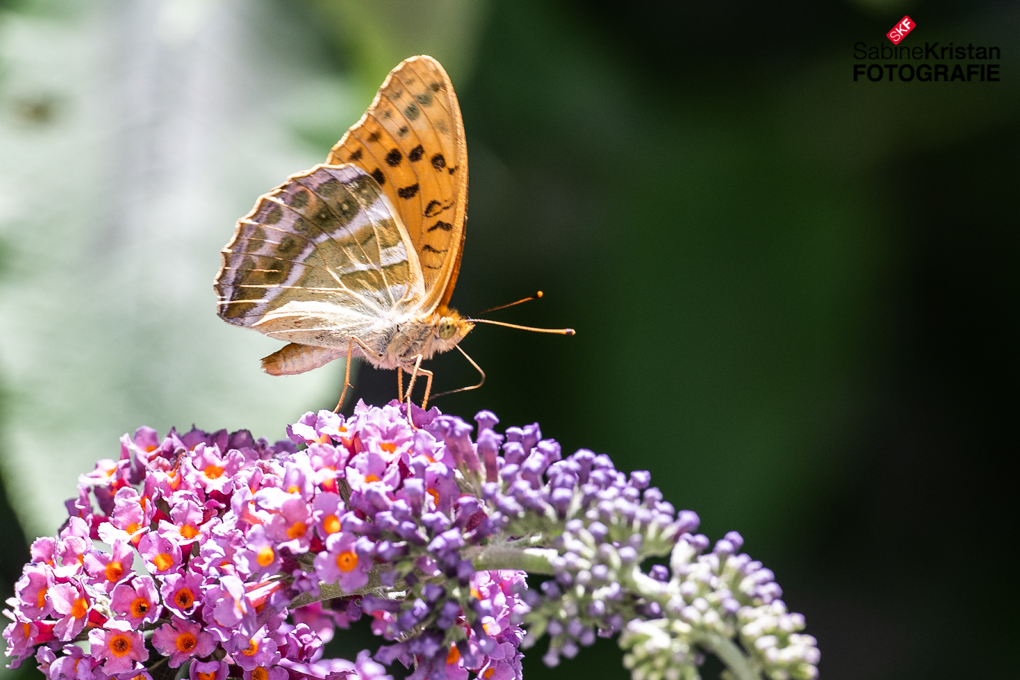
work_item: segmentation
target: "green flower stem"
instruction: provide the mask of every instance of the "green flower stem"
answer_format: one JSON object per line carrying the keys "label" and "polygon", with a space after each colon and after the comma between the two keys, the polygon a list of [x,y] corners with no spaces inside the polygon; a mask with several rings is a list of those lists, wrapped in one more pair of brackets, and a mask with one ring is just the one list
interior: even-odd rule
{"label": "green flower stem", "polygon": [[476,570],[519,570],[534,574],[551,575],[555,573],[550,560],[558,554],[556,550],[537,548],[520,548],[502,543],[496,543],[485,547],[480,553],[473,557],[472,563]]}
{"label": "green flower stem", "polygon": [[738,680],[760,680],[761,676],[756,666],[732,639],[713,633],[694,630],[691,635],[691,639],[705,650],[713,653],[722,661]]}
{"label": "green flower stem", "polygon": [[[501,542],[486,546],[474,554],[472,562],[476,570],[521,570],[533,574],[551,575],[555,573],[551,561],[557,554],[557,550],[538,548],[521,548]],[[761,676],[755,664],[733,640],[713,632],[694,630],[691,634],[692,640],[702,648],[716,655],[738,680],[760,680]],[[392,588],[385,588],[379,578],[378,568],[374,568],[370,573],[369,583],[353,592],[345,592],[336,584],[321,584],[319,597],[304,594],[295,599],[290,606],[295,608],[316,602],[336,598],[367,594],[398,593],[404,589],[401,581]],[[658,602],[664,606],[669,598],[667,586],[645,574],[635,567],[626,585],[635,593],[649,600]]]}
{"label": "green flower stem", "polygon": [[[761,677],[756,665],[740,648],[733,640],[713,632],[695,629],[691,633],[691,640],[707,651],[714,653],[727,667],[738,680],[760,680]],[[630,576],[628,585],[631,590],[649,600],[657,601],[664,609],[669,599],[668,585],[650,577],[635,566]]]}

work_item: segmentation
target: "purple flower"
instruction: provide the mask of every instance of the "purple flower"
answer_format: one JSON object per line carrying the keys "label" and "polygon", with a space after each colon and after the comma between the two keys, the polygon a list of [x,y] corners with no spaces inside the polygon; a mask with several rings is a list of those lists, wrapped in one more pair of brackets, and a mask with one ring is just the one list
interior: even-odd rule
{"label": "purple flower", "polygon": [[224,643],[224,647],[229,652],[234,662],[246,671],[251,671],[258,667],[270,666],[276,664],[281,657],[276,641],[267,635],[264,627],[252,636],[237,634]]}
{"label": "purple flower", "polygon": [[352,533],[342,532],[330,536],[326,542],[326,550],[315,557],[315,571],[320,580],[325,583],[338,583],[344,591],[350,593],[365,585],[368,581],[368,573],[372,564],[373,544],[367,537],[359,537]]}
{"label": "purple flower", "polygon": [[221,639],[227,639],[239,628],[246,631],[253,631],[255,622],[255,613],[246,596],[244,583],[237,576],[225,575],[219,579],[219,585],[209,588],[203,596],[203,613],[206,623],[210,624]]}

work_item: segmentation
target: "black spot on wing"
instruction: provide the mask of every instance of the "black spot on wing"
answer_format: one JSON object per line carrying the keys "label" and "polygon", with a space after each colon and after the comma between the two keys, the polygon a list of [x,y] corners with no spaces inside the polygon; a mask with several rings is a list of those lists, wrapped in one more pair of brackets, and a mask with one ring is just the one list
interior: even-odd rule
{"label": "black spot on wing", "polygon": [[420,160],[423,156],[424,152],[423,146],[419,144],[408,153],[408,159],[412,162],[416,162]]}
{"label": "black spot on wing", "polygon": [[451,176],[452,175],[458,170],[459,166],[453,166],[455,167],[448,168],[448,172]]}
{"label": "black spot on wing", "polygon": [[430,92],[426,91],[426,92],[415,96],[415,98],[419,104],[426,107],[430,106],[433,100]]}
{"label": "black spot on wing", "polygon": [[450,223],[441,220],[431,227],[426,231],[431,232],[436,230],[451,231],[453,227]]}
{"label": "black spot on wing", "polygon": [[420,114],[420,110],[416,104],[412,103],[404,109],[404,114],[407,119],[412,122],[417,119]]}
{"label": "black spot on wing", "polygon": [[428,203],[423,214],[427,217],[433,217],[437,215],[443,211],[442,204],[437,200],[433,200]]}
{"label": "black spot on wing", "polygon": [[407,187],[401,188],[398,189],[398,194],[401,198],[405,199],[409,199],[413,197],[417,194],[420,186],[416,183]]}
{"label": "black spot on wing", "polygon": [[360,148],[352,153],[349,157],[349,162],[355,162],[361,159],[363,155],[364,149]]}
{"label": "black spot on wing", "polygon": [[439,170],[443,169],[446,165],[445,157],[440,153],[436,153],[430,160],[432,165],[434,169]]}
{"label": "black spot on wing", "polygon": [[377,142],[380,138],[380,132],[376,131],[369,134],[368,139],[371,142]]}
{"label": "black spot on wing", "polygon": [[409,127],[405,125],[401,127],[398,131],[398,137],[402,137],[406,136],[409,131]]}
{"label": "black spot on wing", "polygon": [[428,87],[434,92],[438,92],[445,89],[445,84],[438,82],[432,82]]}
{"label": "black spot on wing", "polygon": [[426,244],[422,248],[422,252],[427,252],[439,254],[447,252],[447,249],[442,250],[438,250],[430,245]]}
{"label": "black spot on wing", "polygon": [[385,177],[381,169],[377,168],[371,172],[371,177],[381,186],[385,184]]}
{"label": "black spot on wing", "polygon": [[385,162],[391,167],[395,167],[399,165],[402,161],[403,157],[399,149],[393,147],[387,154],[385,158]]}

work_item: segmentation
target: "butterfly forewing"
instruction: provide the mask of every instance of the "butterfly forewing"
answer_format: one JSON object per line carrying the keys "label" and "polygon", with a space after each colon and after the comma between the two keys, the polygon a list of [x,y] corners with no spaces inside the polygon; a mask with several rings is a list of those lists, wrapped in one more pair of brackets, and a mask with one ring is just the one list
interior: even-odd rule
{"label": "butterfly forewing", "polygon": [[418,258],[389,201],[365,171],[351,164],[337,167],[321,166],[294,176],[272,192],[261,197],[251,213],[239,221],[235,236],[223,251],[223,264],[216,281],[220,316],[230,323],[252,327],[272,337],[322,346],[344,345],[343,336],[356,335],[380,319],[405,316],[420,308],[425,292]]}
{"label": "butterfly forewing", "polygon": [[421,314],[429,314],[439,305],[448,302],[458,272],[464,237],[467,190],[467,155],[460,109],[449,78],[437,61],[426,55],[406,60],[391,72],[365,115],[334,147],[328,159],[329,164],[351,163],[362,167],[381,187],[396,210],[418,255],[425,291]]}

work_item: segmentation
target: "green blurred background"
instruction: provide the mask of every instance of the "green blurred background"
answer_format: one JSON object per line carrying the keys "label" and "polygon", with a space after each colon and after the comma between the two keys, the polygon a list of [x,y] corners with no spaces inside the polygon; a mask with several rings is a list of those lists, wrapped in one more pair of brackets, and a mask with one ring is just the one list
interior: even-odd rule
{"label": "green blurred background", "polygon": [[[545,436],[610,454],[622,469],[647,469],[675,506],[696,510],[712,539],[734,528],[745,535],[745,549],[775,571],[791,610],[803,612],[820,645],[824,679],[1007,677],[1017,640],[1015,563],[1007,558],[1016,476],[1005,467],[1017,450],[1017,160],[1020,149],[1020,7],[1007,2],[762,2],[372,0],[0,0],[0,445],[5,495],[0,507],[0,584],[6,598],[27,556],[26,539],[54,532],[77,477],[97,458],[118,456],[117,437],[139,425],[249,429],[274,440],[304,410],[331,406],[340,385],[340,366],[285,380],[261,375],[257,360],[276,344],[217,320],[211,283],[235,220],[283,177],[313,165],[360,115],[388,70],[408,55],[430,53],[446,65],[461,99],[470,153],[469,238],[454,305],[468,313],[544,290],[545,299],[491,316],[517,323],[578,329],[572,339],[480,326],[462,345],[489,374],[485,388],[439,401],[440,408],[468,418],[483,407],[496,411],[504,426],[540,421]],[[1002,81],[997,83],[852,83],[853,43],[886,44],[885,33],[906,13],[918,26],[904,42],[1000,46]],[[614,643],[603,641],[552,671],[541,666],[542,642],[525,661],[525,677],[627,678]],[[472,383],[473,370],[455,352],[434,360],[439,390]],[[393,374],[363,370],[356,394],[378,404],[394,396]]]}

